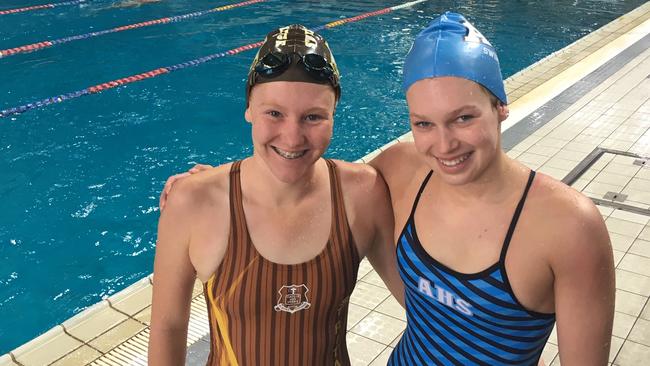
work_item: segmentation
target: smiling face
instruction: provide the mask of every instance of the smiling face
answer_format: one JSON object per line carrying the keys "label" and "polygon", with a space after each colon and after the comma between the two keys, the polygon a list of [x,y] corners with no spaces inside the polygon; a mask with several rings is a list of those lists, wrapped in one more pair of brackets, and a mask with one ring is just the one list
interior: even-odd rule
{"label": "smiling face", "polygon": [[313,170],[314,164],[324,153],[329,145],[333,129],[333,117],[335,105],[335,94],[332,86],[301,82],[278,81],[256,85],[251,91],[250,102],[245,114],[246,120],[252,124],[252,135],[254,147],[254,157],[259,158],[276,178],[285,183],[293,183],[304,177]]}
{"label": "smiling face", "polygon": [[440,77],[419,80],[408,89],[407,94],[411,126],[416,148],[427,163],[446,183],[453,185],[467,184],[475,181],[489,171],[496,159],[500,158],[500,122],[506,119],[508,111],[507,106],[497,103],[479,84],[465,79],[453,77]]}

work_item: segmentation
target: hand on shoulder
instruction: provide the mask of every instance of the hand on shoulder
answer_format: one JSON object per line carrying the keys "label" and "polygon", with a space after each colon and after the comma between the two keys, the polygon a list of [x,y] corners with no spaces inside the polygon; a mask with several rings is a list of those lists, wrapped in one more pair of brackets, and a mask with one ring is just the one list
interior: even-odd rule
{"label": "hand on shoulder", "polygon": [[376,168],[379,173],[385,180],[392,194],[398,192],[404,191],[411,180],[421,170],[427,171],[430,169],[422,160],[413,142],[406,142],[398,143],[390,146],[369,162],[370,165]]}
{"label": "hand on shoulder", "polygon": [[174,189],[170,191],[166,198],[165,213],[169,210],[195,210],[208,204],[214,203],[214,200],[219,198],[225,192],[227,192],[229,185],[229,173],[231,164],[225,164],[217,167],[201,170],[185,177],[174,182]]}

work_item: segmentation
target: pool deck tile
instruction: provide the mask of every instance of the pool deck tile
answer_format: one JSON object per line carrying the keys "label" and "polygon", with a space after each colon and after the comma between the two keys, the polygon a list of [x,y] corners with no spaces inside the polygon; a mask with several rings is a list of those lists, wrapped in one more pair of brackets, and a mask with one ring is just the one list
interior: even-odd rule
{"label": "pool deck tile", "polygon": [[128,319],[112,328],[89,342],[88,344],[104,353],[108,352],[128,339],[132,336],[145,328],[145,325],[135,320]]}
{"label": "pool deck tile", "polygon": [[35,366],[48,365],[83,345],[82,342],[70,336],[65,333],[63,327],[59,325],[53,328],[38,338],[26,344],[11,352],[18,363],[27,366]]}
{"label": "pool deck tile", "polygon": [[111,308],[107,301],[103,301],[96,305],[92,317],[82,316],[76,316],[64,322],[62,325],[69,334],[83,342],[87,342],[93,339],[128,319],[128,316]]}
{"label": "pool deck tile", "polygon": [[131,316],[137,314],[151,304],[152,288],[153,287],[147,278],[139,281],[134,285],[130,286],[126,291],[119,292],[109,300],[113,308]]}
{"label": "pool deck tile", "polygon": [[83,345],[51,364],[50,366],[57,366],[80,365],[84,365],[102,356],[102,353],[86,345]]}
{"label": "pool deck tile", "polygon": [[14,362],[9,354],[3,354],[5,355],[0,355],[0,366],[17,366],[19,365]]}

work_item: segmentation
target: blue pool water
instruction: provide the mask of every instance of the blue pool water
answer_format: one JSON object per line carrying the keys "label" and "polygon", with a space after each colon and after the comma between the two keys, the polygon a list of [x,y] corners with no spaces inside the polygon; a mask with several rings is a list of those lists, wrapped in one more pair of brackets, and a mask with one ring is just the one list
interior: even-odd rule
{"label": "blue pool water", "polygon": [[[244,81],[253,50],[195,67],[0,120],[0,324],[0,354],[5,353],[100,300],[152,272],[160,187],[168,175],[185,170],[195,162],[218,164],[250,154],[250,129],[243,119]],[[489,1],[474,2],[458,1],[429,1],[414,7],[323,31],[334,51],[342,74],[343,96],[336,115],[335,136],[327,155],[352,161],[407,131],[406,108],[400,88],[401,62],[416,32],[442,11],[451,8],[465,14],[498,48],[505,78],[640,5],[646,1]],[[130,75],[220,52],[260,40],[273,27],[300,22],[312,28],[338,19],[399,4],[395,1],[271,1],[173,24],[161,25],[75,42],[37,52],[0,59],[0,109],[9,108]],[[112,1],[89,1],[86,5],[0,16],[0,49],[210,8],[231,2],[165,0],[137,8],[109,9]],[[29,1],[3,1],[0,10],[35,4]]]}

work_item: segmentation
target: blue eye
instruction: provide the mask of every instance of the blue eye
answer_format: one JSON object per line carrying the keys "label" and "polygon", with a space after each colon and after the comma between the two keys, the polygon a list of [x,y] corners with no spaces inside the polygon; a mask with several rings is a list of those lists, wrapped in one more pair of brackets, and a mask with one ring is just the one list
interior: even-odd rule
{"label": "blue eye", "polygon": [[433,125],[431,122],[425,121],[417,121],[413,123],[414,126],[422,128],[427,128],[432,126]]}
{"label": "blue eye", "polygon": [[319,121],[323,119],[324,119],[324,117],[317,114],[310,114],[305,117],[305,118],[307,121],[314,122]]}
{"label": "blue eye", "polygon": [[474,117],[475,116],[469,115],[461,115],[458,119],[459,122],[466,122],[471,121]]}

